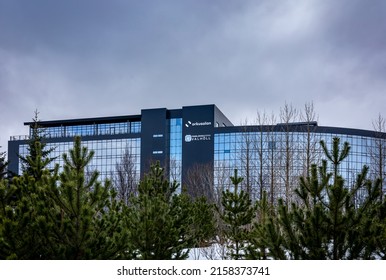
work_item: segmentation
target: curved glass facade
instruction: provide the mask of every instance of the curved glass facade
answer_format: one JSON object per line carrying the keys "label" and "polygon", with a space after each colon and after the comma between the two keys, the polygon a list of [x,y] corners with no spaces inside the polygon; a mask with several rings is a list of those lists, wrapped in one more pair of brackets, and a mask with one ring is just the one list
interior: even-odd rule
{"label": "curved glass facade", "polygon": [[[380,150],[386,148],[386,139],[378,139],[366,136],[328,133],[322,133],[315,131],[309,133],[296,131],[283,132],[271,131],[257,131],[253,132],[215,133],[214,170],[215,186],[222,186],[231,187],[229,176],[233,176],[234,169],[238,169],[240,176],[244,177],[242,184],[244,188],[249,190],[253,197],[257,199],[261,196],[261,192],[264,191],[276,198],[291,199],[294,190],[298,185],[299,176],[306,176],[311,164],[320,165],[325,156],[319,141],[323,140],[331,150],[333,138],[338,137],[342,146],[344,142],[348,142],[351,148],[349,155],[339,167],[339,171],[346,181],[347,186],[354,186],[357,176],[365,165],[370,166],[369,178],[379,177],[376,166],[377,160]],[[380,170],[386,170],[385,165]]]}

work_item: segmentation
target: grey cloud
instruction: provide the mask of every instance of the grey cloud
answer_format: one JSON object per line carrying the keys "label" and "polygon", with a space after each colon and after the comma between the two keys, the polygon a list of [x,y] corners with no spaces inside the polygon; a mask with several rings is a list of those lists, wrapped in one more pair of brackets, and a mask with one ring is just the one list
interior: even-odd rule
{"label": "grey cloud", "polygon": [[[299,108],[306,102],[313,100],[322,124],[369,128],[376,113],[384,111],[386,83],[384,77],[386,64],[385,47],[385,5],[383,1],[354,0],[328,1],[305,0],[297,1],[195,1],[96,1],[2,0],[0,4],[0,110],[12,120],[12,126],[1,121],[0,128],[5,134],[26,132],[21,123],[30,120],[35,108],[39,108],[43,119],[71,118],[139,113],[141,108],[158,107],[176,108],[185,105],[216,103],[235,124],[246,118],[254,119],[256,110],[277,111],[287,101]],[[2,133],[0,145],[4,146],[9,136]]]}

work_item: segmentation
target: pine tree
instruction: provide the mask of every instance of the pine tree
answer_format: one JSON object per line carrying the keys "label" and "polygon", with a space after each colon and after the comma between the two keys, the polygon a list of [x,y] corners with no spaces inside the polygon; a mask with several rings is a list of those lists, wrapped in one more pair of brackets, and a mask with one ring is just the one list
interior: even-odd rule
{"label": "pine tree", "polygon": [[138,188],[138,195],[131,198],[127,219],[130,235],[130,240],[135,252],[134,259],[154,259],[164,260],[171,259],[185,259],[188,257],[189,249],[193,244],[193,237],[190,228],[192,219],[190,213],[191,204],[188,196],[184,194],[177,195],[175,192],[179,185],[175,181],[171,183],[166,179],[163,168],[158,163],[150,167],[150,172],[140,182]]}
{"label": "pine tree", "polygon": [[221,203],[222,207],[222,211],[220,211],[220,217],[225,225],[225,236],[229,243],[229,257],[233,259],[242,259],[245,257],[246,243],[248,239],[248,227],[250,227],[254,216],[255,208],[253,205],[248,193],[243,190],[239,190],[238,186],[243,181],[243,177],[238,177],[236,168],[234,171],[234,176],[230,178],[234,186],[233,191],[227,190],[223,191]]}
{"label": "pine tree", "polygon": [[[299,200],[298,204],[293,203],[290,208],[280,199],[277,216],[271,220],[265,227],[266,238],[264,242],[271,257],[277,259],[368,259],[373,257],[379,245],[375,244],[383,239],[379,234],[381,228],[371,224],[375,217],[379,217],[380,205],[380,183],[367,180],[368,167],[365,166],[357,178],[355,186],[350,189],[346,186],[345,181],[339,173],[339,166],[348,155],[350,148],[347,142],[340,148],[340,138],[334,138],[330,152],[322,140],[321,144],[327,158],[332,165],[333,172],[328,172],[327,160],[323,161],[321,166],[312,165],[309,177],[301,177],[299,187],[295,190]],[[362,190],[366,190],[366,194],[363,200],[359,204],[355,199]]]}
{"label": "pine tree", "polygon": [[6,224],[9,222],[9,218],[7,216],[9,212],[12,213],[12,209],[10,206],[10,202],[15,191],[15,190],[14,186],[12,189],[8,186],[8,182],[4,179],[0,179],[0,259],[6,259],[9,254],[9,245],[5,237],[6,228]]}
{"label": "pine tree", "polygon": [[51,255],[47,255],[47,258],[60,259],[110,259],[125,258],[129,251],[127,239],[128,235],[124,223],[124,204],[115,199],[116,195],[108,180],[102,183],[98,179],[99,173],[95,171],[85,175],[86,168],[95,153],[82,146],[80,137],[75,137],[74,148],[70,150],[68,154],[63,155],[64,164],[62,173],[55,176],[57,170],[47,183],[49,187],[49,193],[52,204],[48,223],[53,229],[48,228],[49,244],[52,248]]}
{"label": "pine tree", "polygon": [[[375,230],[378,234],[379,238],[373,239],[371,243],[375,243],[376,251],[376,256],[384,260],[386,260],[386,199],[384,198],[383,197],[383,201],[377,212],[377,219],[374,221],[370,221],[371,225],[378,224],[377,228]],[[382,188],[382,183],[381,186]]]}
{"label": "pine tree", "polygon": [[47,168],[51,162],[55,160],[55,158],[50,157],[51,152],[55,150],[55,147],[46,149],[47,143],[45,143],[45,130],[41,127],[39,123],[40,121],[38,117],[39,113],[36,109],[35,114],[33,119],[33,123],[30,129],[30,135],[27,148],[28,154],[24,156],[19,154],[19,158],[21,162],[22,168],[23,173],[30,175],[39,180],[43,174],[43,170]]}
{"label": "pine tree", "polygon": [[214,214],[214,204],[209,204],[206,197],[202,196],[203,197],[196,198],[191,204],[191,230],[194,241],[196,246],[202,246],[209,245],[213,239],[216,232]]}
{"label": "pine tree", "polygon": [[14,178],[9,188],[5,188],[4,183],[0,181],[0,259],[116,259],[127,258],[130,254],[127,229],[124,223],[124,204],[115,199],[115,192],[110,186],[109,180],[102,183],[98,181],[98,172],[93,172],[89,177],[85,176],[85,170],[93,155],[86,147],[81,147],[80,137],[76,137],[74,146],[69,155],[63,155],[64,163],[63,172],[59,173],[58,164],[53,171],[43,170],[42,175],[38,180],[26,172],[22,176]]}
{"label": "pine tree", "polygon": [[270,238],[276,241],[271,244],[274,245],[269,249],[276,251],[279,255],[280,248],[281,242],[282,242],[280,237],[271,235],[273,232],[266,227],[272,223],[272,218],[274,214],[274,208],[269,201],[267,192],[263,191],[261,195],[261,200],[256,202],[257,219],[254,223],[253,228],[249,236],[249,243],[247,247],[247,252],[246,259],[267,259],[269,253],[264,242]]}
{"label": "pine tree", "polygon": [[348,259],[355,259],[359,258],[363,259],[384,258],[386,257],[385,253],[386,235],[385,227],[386,223],[386,217],[383,208],[384,206],[379,198],[382,194],[382,187],[380,179],[373,181],[367,179],[367,174],[369,169],[366,165],[357,178],[357,182],[354,188],[359,189],[364,193],[360,194],[362,198],[360,203],[355,208],[354,224],[350,229],[348,233],[348,246],[349,248],[347,256]]}
{"label": "pine tree", "polygon": [[[320,182],[317,173],[317,167],[313,165],[310,174],[312,175],[305,180],[301,179],[300,187],[295,192],[300,198],[300,204],[293,203],[290,208],[280,200],[277,209],[278,213],[275,219],[271,220],[269,225],[274,231],[273,238],[266,239],[267,247],[271,247],[277,240],[276,236],[281,234],[281,250],[269,250],[272,257],[276,259],[326,259],[329,245],[329,234],[327,221],[328,219],[326,205],[320,199],[321,191],[325,189],[320,187],[321,183],[326,188],[326,178]],[[325,166],[319,169],[325,174]]]}
{"label": "pine tree", "polygon": [[[48,211],[46,189],[43,181],[43,177],[48,175],[47,166],[53,159],[48,158],[53,149],[46,150],[43,141],[42,131],[38,124],[38,112],[36,111],[33,119],[34,123],[31,129],[31,137],[27,148],[28,154],[20,157],[23,173],[21,176],[12,178],[11,182],[2,182],[0,198],[2,205],[2,214],[0,218],[0,236],[1,258],[32,259],[39,259],[44,257],[44,246],[46,243],[45,236],[41,234],[40,226],[44,224]],[[6,163],[1,166],[5,167]]]}
{"label": "pine tree", "polygon": [[[42,155],[43,150],[40,142],[41,138],[36,137],[34,144],[30,143],[33,149],[29,149],[30,154],[23,158],[28,164],[21,176],[12,178],[12,181],[2,181],[0,188],[0,198],[2,207],[0,217],[0,248],[0,258],[5,259],[39,259],[43,257],[44,246],[46,243],[45,236],[41,234],[40,227],[44,222],[47,216],[48,211],[46,189],[42,178],[50,173],[46,169],[48,158],[44,159]],[[46,151],[45,157],[50,151]]]}
{"label": "pine tree", "polygon": [[40,226],[45,225],[46,218],[49,213],[48,201],[45,190],[46,189],[41,180],[37,181],[31,176],[24,174],[21,176],[13,178],[12,183],[9,185],[3,181],[0,185],[0,199],[1,203],[0,220],[0,259],[39,259],[44,258],[44,254],[47,235],[43,235]]}

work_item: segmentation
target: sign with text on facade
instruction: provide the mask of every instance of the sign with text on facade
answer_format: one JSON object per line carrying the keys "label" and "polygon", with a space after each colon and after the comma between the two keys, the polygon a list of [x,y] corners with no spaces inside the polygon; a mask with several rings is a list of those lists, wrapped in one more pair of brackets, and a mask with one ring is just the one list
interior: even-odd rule
{"label": "sign with text on facade", "polygon": [[212,124],[213,123],[209,121],[197,122],[187,121],[185,124],[185,125],[187,128],[192,127],[199,126],[197,127],[204,126],[211,126]]}
{"label": "sign with text on facade", "polygon": [[201,141],[209,141],[211,140],[211,136],[210,134],[196,135],[190,135],[190,134],[185,136],[185,142],[186,142],[190,143],[188,142]]}

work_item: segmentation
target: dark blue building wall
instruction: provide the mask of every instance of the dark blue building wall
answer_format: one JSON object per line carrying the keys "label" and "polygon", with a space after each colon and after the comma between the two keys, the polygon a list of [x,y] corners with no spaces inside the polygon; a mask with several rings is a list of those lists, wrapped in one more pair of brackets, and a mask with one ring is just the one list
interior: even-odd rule
{"label": "dark blue building wall", "polygon": [[167,141],[169,132],[168,133],[167,116],[167,108],[162,108],[160,109],[150,109],[142,110],[141,127],[141,176],[149,171],[151,164],[158,161],[164,166],[167,161],[169,153],[167,149],[168,145]]}
{"label": "dark blue building wall", "polygon": [[183,107],[183,116],[182,155],[183,153],[182,162],[182,182],[184,185],[184,179],[186,176],[189,169],[195,165],[213,165],[214,155],[214,136],[215,114],[215,105],[206,105],[204,106],[195,106]]}

